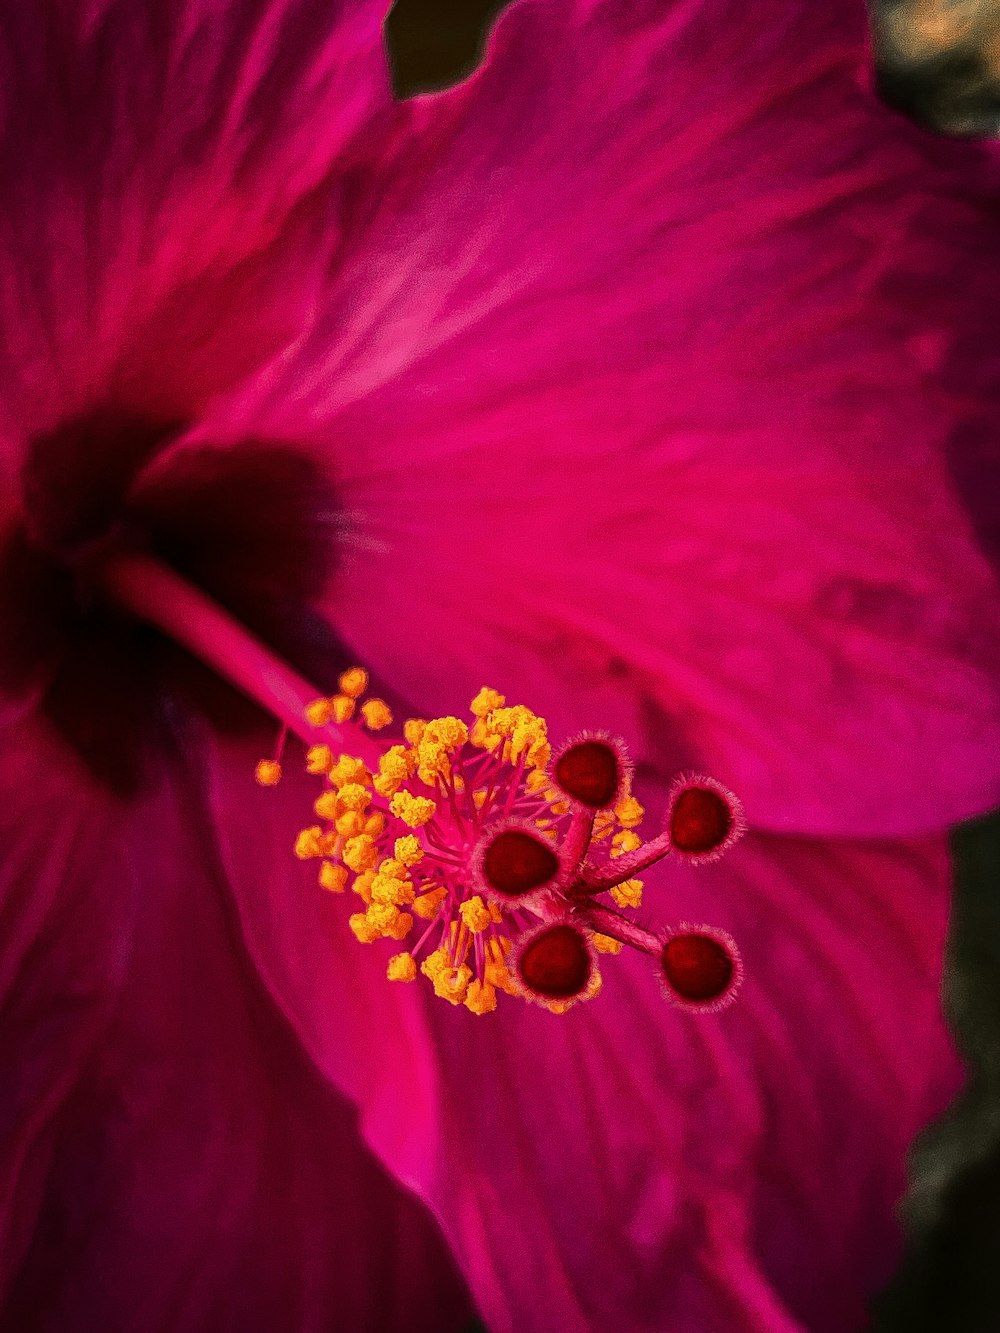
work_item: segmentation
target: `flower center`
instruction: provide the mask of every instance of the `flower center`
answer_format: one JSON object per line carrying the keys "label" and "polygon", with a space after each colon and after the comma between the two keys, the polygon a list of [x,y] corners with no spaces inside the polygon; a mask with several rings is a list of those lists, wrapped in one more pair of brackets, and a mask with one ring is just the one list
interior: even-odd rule
{"label": "flower center", "polygon": [[[741,974],[734,943],[711,927],[654,932],[626,915],[642,901],[643,882],[636,876],[672,853],[673,828],[645,843],[636,831],[645,811],[630,790],[630,770],[621,742],[586,735],[560,750],[554,767],[545,720],[485,686],[470,703],[471,724],[453,716],[406,721],[400,737],[384,742],[379,735],[393,726],[392,712],[381,698],[366,698],[368,674],[358,667],[340,673],[337,693],[327,698],[219,604],[167,565],[147,554],[106,555],[97,574],[101,592],[111,605],[176,641],[283,724],[278,754],[257,764],[257,783],[273,787],[281,778],[280,748],[288,731],[307,742],[306,769],[324,782],[313,808],[318,822],[300,830],[293,844],[299,860],[319,860],[318,883],[327,892],[353,891],[364,905],[347,923],[359,942],[404,941],[420,928],[412,947],[387,959],[387,978],[410,983],[422,972],[438,996],[480,1015],[496,1009],[498,990],[561,1011],[598,993],[602,982],[595,955],[632,947],[653,960],[671,998],[686,1008],[714,1009],[733,997]],[[594,783],[557,782],[558,758],[577,752],[587,760],[573,771],[616,775],[616,799],[610,809],[593,810]],[[671,797],[671,810],[685,807],[685,793],[707,791],[728,803],[729,818],[714,823],[729,841],[742,827],[738,801],[712,778],[683,778]]]}
{"label": "flower center", "polygon": [[335,506],[314,465],[288,449],[250,440],[226,449],[187,446],[178,425],[146,420],[119,409],[103,408],[78,417],[31,441],[21,473],[21,519],[0,536],[0,698],[36,707],[101,782],[124,796],[138,788],[160,748],[177,745],[174,729],[189,707],[204,712],[219,729],[249,733],[271,724],[266,715],[158,632],[106,598],[101,579],[103,563],[121,553],[145,551],[179,572],[310,675],[323,674],[345,663],[334,637],[300,612],[318,592],[330,566],[329,523],[322,520]]}

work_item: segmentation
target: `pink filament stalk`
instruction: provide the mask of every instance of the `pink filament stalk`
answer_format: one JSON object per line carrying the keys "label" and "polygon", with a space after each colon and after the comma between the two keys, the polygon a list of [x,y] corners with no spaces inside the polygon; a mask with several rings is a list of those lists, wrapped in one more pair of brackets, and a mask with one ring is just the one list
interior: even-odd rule
{"label": "pink filament stalk", "polygon": [[596,904],[590,904],[577,910],[577,917],[595,931],[605,934],[641,951],[654,956],[658,954],[662,946],[662,941],[658,936],[633,922],[609,908]]}
{"label": "pink filament stalk", "polygon": [[115,603],[177,641],[278,719],[308,745],[323,742],[347,751],[371,765],[376,765],[385,748],[352,724],[313,726],[305,717],[305,708],[322,694],[253,636],[236,619],[167,566],[147,555],[124,555],[110,560],[102,572],[102,586]]}

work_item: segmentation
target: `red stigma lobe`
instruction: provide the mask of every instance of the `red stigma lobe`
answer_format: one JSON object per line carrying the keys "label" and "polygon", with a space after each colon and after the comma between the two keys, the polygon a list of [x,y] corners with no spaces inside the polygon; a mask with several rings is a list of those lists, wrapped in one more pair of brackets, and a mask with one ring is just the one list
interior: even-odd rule
{"label": "red stigma lobe", "polygon": [[486,848],[483,856],[482,873],[487,884],[498,893],[514,898],[531,892],[555,880],[561,869],[560,860],[550,846],[540,838],[518,829],[507,829],[497,834]]}
{"label": "red stigma lobe", "polygon": [[733,829],[734,817],[730,806],[720,793],[707,787],[694,786],[680,792],[674,802],[670,814],[669,833],[672,846],[679,851],[691,854],[701,854],[711,852],[725,843]]}
{"label": "red stigma lobe", "polygon": [[553,775],[560,790],[574,800],[593,809],[602,809],[611,806],[618,796],[621,783],[621,769],[618,755],[612,746],[600,740],[588,739],[566,748],[555,765]]}
{"label": "red stigma lobe", "polygon": [[518,959],[517,968],[523,984],[538,996],[554,1000],[568,1000],[580,995],[591,980],[592,962],[585,938],[579,930],[568,924],[558,924],[542,931],[526,943]]}
{"label": "red stigma lobe", "polygon": [[672,936],[662,947],[662,965],[665,978],[672,991],[681,999],[694,1003],[709,1003],[723,997],[732,985],[736,970],[733,958],[721,942],[709,934],[694,932]]}

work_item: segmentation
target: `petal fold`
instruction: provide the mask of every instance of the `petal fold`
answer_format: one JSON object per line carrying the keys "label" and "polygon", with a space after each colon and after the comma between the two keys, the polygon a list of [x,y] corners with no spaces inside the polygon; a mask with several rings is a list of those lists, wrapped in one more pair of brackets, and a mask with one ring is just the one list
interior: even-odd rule
{"label": "petal fold", "polygon": [[[391,1180],[361,1141],[353,1110],[322,1076],[263,987],[244,947],[192,753],[184,763],[166,764],[160,789],[116,821],[107,802],[57,784],[56,819],[47,826],[48,795],[40,808],[26,808],[23,784],[7,791],[4,812],[26,829],[51,830],[52,847],[34,845],[12,859],[25,876],[4,882],[3,1041],[5,1131],[0,1159],[8,1234],[0,1326],[7,1333],[31,1327],[86,1333],[110,1327],[125,1333],[199,1333],[212,1326],[268,1333],[279,1327],[319,1333],[329,1330],[463,1329],[470,1318],[468,1299],[437,1229],[417,1200]],[[3,778],[22,783],[26,775],[4,761]]]}

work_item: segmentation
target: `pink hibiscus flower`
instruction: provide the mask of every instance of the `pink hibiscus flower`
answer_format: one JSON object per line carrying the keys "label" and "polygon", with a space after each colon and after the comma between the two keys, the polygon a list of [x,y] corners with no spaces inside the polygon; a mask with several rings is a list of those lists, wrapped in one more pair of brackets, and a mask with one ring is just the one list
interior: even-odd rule
{"label": "pink hibiscus flower", "polygon": [[[959,1075],[936,1001],[949,876],[944,828],[998,802],[998,603],[983,466],[996,435],[995,162],[974,146],[938,143],[882,110],[862,85],[863,6],[526,0],[504,15],[483,69],[459,89],[399,106],[387,89],[379,4],[302,0],[77,0],[77,4],[0,6],[0,679],[4,701],[0,781],[0,1047],[9,1092],[0,1108],[1,1328],[458,1328],[468,1311],[456,1264],[491,1330],[837,1330],[863,1326],[867,1299],[892,1270],[907,1143],[953,1092]],[[557,742],[595,726],[625,738],[655,837],[676,772],[710,773],[742,797],[752,832],[713,864],[673,863],[648,875],[645,902],[659,922],[706,922],[738,941],[747,976],[738,1001],[716,1015],[677,1012],[641,949],[608,959],[602,994],[562,1015],[509,1001],[482,1016],[385,976],[395,945],[355,941],[345,899],[323,891],[291,850],[322,780],[289,761],[274,791],[253,784],[269,719],[144,620],[168,628],[287,722],[356,660],[423,717],[460,712],[485,682],[543,714]],[[272,654],[226,638],[227,621],[183,614],[183,586],[220,604]],[[163,598],[138,569],[179,571]]]}

